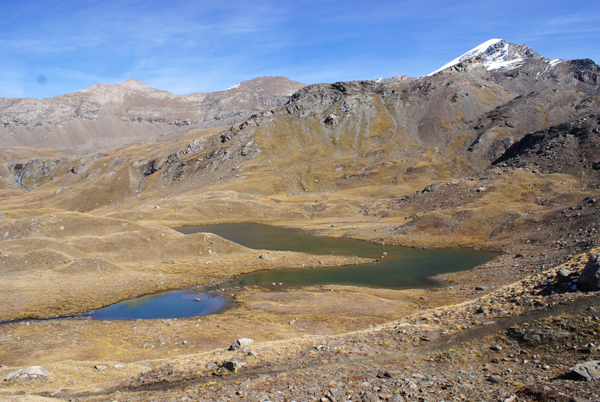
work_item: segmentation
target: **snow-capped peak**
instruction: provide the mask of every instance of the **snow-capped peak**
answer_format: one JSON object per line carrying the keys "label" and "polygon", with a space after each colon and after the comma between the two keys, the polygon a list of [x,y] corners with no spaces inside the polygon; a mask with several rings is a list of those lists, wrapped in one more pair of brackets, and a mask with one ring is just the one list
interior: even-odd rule
{"label": "snow-capped peak", "polygon": [[509,43],[501,39],[491,39],[472,49],[433,72],[428,75],[429,76],[467,60],[479,58],[484,66],[487,70],[494,70],[502,68],[507,69],[517,68],[526,58],[533,58],[548,61],[545,57],[539,55],[525,45],[517,45]]}

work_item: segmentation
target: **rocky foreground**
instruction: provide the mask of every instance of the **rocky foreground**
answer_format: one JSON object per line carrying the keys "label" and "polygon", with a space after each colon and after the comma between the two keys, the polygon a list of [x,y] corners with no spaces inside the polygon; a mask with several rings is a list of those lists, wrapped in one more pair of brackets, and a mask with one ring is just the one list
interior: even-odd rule
{"label": "rocky foreground", "polygon": [[[29,368],[36,374],[8,373],[1,391],[9,400],[17,400],[35,386],[46,388],[55,384],[56,390],[37,395],[67,400],[128,401],[204,400],[301,401],[451,401],[455,400],[490,401],[600,401],[599,381],[600,283],[598,256],[575,255],[566,263],[540,272],[474,300],[457,305],[436,308],[370,329],[334,336],[307,336],[286,341],[253,343],[250,339],[240,339],[229,348],[181,356],[120,381],[96,385],[88,391],[74,392],[61,388],[59,379],[40,368]],[[119,371],[119,366],[95,365],[95,371]]]}

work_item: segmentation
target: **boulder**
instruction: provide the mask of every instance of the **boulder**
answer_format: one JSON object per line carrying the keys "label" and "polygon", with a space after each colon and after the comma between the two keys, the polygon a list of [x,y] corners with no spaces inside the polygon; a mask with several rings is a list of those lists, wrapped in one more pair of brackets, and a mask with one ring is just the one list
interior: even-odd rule
{"label": "boulder", "polygon": [[573,275],[573,272],[563,267],[559,271],[556,276],[555,280],[559,283],[568,282],[572,280],[571,276]]}
{"label": "boulder", "polygon": [[249,338],[240,338],[233,342],[229,349],[230,350],[235,350],[243,348],[253,343],[253,339]]}
{"label": "boulder", "polygon": [[243,364],[239,362],[235,361],[226,361],[222,363],[221,367],[222,367],[228,371],[231,372],[237,372],[237,370],[241,368]]}
{"label": "boulder", "polygon": [[226,375],[233,373],[235,373],[246,363],[236,362],[238,361],[228,360],[230,361],[225,361],[219,365],[217,369],[215,370],[213,374],[217,376],[221,376]]}
{"label": "boulder", "polygon": [[584,290],[596,291],[600,289],[600,254],[595,255],[591,256],[583,271],[581,273],[578,280],[578,287]]}
{"label": "boulder", "polygon": [[594,381],[600,379],[600,361],[587,361],[589,362],[580,363],[571,368],[571,373],[582,380],[590,381]]}
{"label": "boulder", "polygon": [[15,371],[8,374],[4,381],[9,381],[17,379],[33,379],[41,377],[48,377],[48,372],[40,366],[32,366],[27,368]]}

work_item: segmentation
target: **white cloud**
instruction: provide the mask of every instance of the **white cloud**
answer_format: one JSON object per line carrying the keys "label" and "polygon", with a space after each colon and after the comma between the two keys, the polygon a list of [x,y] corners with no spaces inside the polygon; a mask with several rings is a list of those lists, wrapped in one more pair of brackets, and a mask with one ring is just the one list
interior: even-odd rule
{"label": "white cloud", "polygon": [[547,22],[548,25],[566,25],[570,26],[575,25],[591,23],[596,25],[598,21],[598,15],[586,15],[574,14],[558,18],[552,19]]}

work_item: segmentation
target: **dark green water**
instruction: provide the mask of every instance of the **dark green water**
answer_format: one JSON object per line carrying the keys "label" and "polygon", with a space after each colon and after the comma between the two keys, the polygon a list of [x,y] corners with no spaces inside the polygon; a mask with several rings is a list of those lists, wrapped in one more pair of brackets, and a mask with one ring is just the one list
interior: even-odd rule
{"label": "dark green water", "polygon": [[[187,234],[202,232],[212,233],[252,249],[263,250],[293,251],[321,255],[328,254],[374,258],[381,259],[376,263],[329,268],[320,268],[285,270],[269,270],[259,271],[235,277],[225,286],[265,285],[275,283],[286,285],[305,285],[338,284],[392,288],[410,288],[432,286],[436,285],[428,277],[438,274],[468,269],[494,258],[497,254],[492,252],[465,250],[452,250],[420,249],[377,245],[364,241],[311,236],[304,235],[300,230],[255,224],[232,224],[224,225],[191,226],[175,229],[182,233]],[[225,307],[227,300],[220,297],[188,291],[170,291],[125,301],[85,314],[96,319],[131,319],[176,318],[190,317],[215,313]],[[383,252],[388,254],[382,258]]]}
{"label": "dark green water", "polygon": [[[189,226],[175,229],[184,234],[203,232],[213,233],[247,247],[260,250],[294,251],[320,255],[328,254],[374,258],[381,259],[378,263],[328,268],[259,271],[239,276],[232,280],[231,285],[236,286],[282,283],[288,285],[340,284],[392,288],[408,288],[434,286],[433,282],[426,278],[434,275],[468,269],[494,258],[497,254],[492,252],[468,250],[422,249],[392,246],[383,246],[359,240],[310,236],[302,234],[300,230],[255,224],[230,224],[220,225]],[[381,257],[385,251],[388,256]]]}

